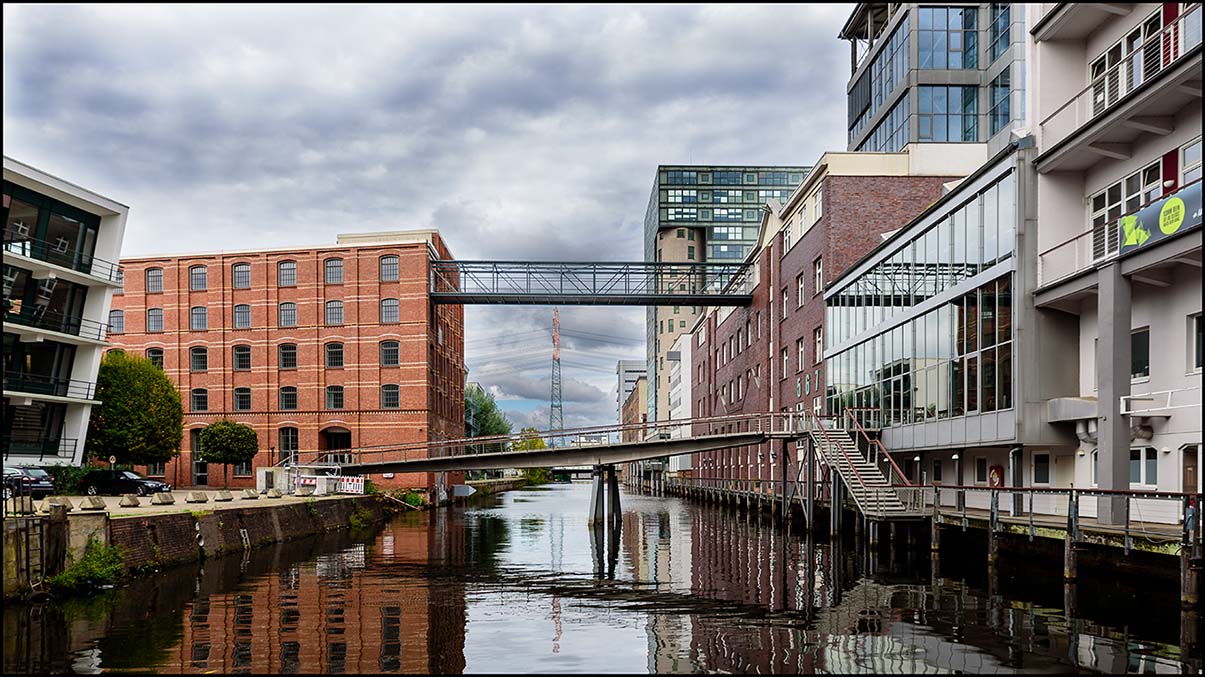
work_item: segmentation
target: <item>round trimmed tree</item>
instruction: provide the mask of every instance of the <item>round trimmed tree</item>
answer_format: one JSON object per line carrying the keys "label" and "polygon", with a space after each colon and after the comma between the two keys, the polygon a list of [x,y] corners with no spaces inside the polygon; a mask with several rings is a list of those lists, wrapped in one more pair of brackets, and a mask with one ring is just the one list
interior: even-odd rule
{"label": "round trimmed tree", "polygon": [[224,484],[228,488],[228,464],[250,463],[259,450],[257,435],[251,427],[222,418],[203,429],[199,438],[199,456],[205,463],[219,463],[223,465]]}
{"label": "round trimmed tree", "polygon": [[103,356],[98,372],[95,397],[102,402],[92,408],[85,450],[87,456],[95,458],[117,457],[118,463],[141,465],[166,462],[178,455],[183,431],[183,408],[177,388],[164,371],[145,358],[127,354],[120,350],[111,350]]}

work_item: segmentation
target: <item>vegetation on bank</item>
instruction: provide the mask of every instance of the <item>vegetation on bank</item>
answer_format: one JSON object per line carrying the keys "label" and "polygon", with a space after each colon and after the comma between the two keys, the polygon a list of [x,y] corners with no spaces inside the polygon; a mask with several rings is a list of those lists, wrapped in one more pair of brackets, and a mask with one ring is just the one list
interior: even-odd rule
{"label": "vegetation on bank", "polygon": [[57,591],[67,592],[104,585],[112,585],[124,575],[125,568],[119,549],[115,546],[106,546],[94,540],[90,540],[79,560],[75,561],[62,572],[45,580],[47,585]]}

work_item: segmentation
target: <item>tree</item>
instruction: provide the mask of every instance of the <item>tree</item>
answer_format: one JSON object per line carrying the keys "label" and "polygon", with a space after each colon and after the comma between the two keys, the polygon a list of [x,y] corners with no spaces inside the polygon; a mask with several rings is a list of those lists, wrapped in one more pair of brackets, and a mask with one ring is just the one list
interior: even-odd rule
{"label": "tree", "polygon": [[[511,423],[498,408],[494,398],[477,383],[469,383],[465,390],[465,438],[507,435],[512,431]],[[471,445],[467,453],[484,453],[488,451],[500,451],[503,445],[499,443]]]}
{"label": "tree", "polygon": [[[547,445],[536,429],[532,427],[527,427],[520,430],[520,439],[512,443],[512,451],[525,451],[547,449]],[[551,481],[551,472],[550,468],[539,467],[541,468],[527,468],[522,471],[524,476],[534,484],[541,484]]]}
{"label": "tree", "polygon": [[145,358],[129,355],[119,350],[111,350],[103,356],[98,373],[95,397],[102,403],[92,408],[85,450],[87,456],[98,458],[116,457],[119,463],[141,465],[166,462],[178,455],[183,431],[183,408],[176,386],[161,369]]}
{"label": "tree", "polygon": [[207,463],[222,463],[225,486],[228,487],[228,464],[250,463],[259,450],[258,439],[254,430],[249,426],[225,419],[221,419],[211,424],[201,432],[199,441],[200,445],[199,454],[201,460]]}

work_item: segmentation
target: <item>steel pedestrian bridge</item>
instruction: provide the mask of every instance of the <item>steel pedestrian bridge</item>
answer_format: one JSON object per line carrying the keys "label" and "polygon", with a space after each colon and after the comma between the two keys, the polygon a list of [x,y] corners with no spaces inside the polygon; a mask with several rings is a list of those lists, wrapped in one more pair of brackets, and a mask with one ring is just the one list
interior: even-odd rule
{"label": "steel pedestrian bridge", "polygon": [[429,295],[434,303],[449,304],[603,305],[616,306],[700,305],[721,306],[748,306],[752,300],[752,266],[748,263],[582,262],[543,262],[432,260]]}

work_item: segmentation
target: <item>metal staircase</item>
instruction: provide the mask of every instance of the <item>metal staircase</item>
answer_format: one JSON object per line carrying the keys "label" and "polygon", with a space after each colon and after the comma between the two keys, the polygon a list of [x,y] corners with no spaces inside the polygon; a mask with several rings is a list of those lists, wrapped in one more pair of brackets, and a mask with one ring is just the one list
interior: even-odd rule
{"label": "metal staircase", "polygon": [[[915,519],[924,516],[923,496],[918,488],[913,486],[902,473],[878,440],[870,437],[852,410],[847,410],[845,416],[840,419],[814,417],[808,427],[808,433],[818,454],[825,464],[836,470],[859,511],[865,517],[878,520]],[[870,453],[864,453],[856,443],[855,431],[868,441]],[[844,428],[837,423],[847,424]]]}

